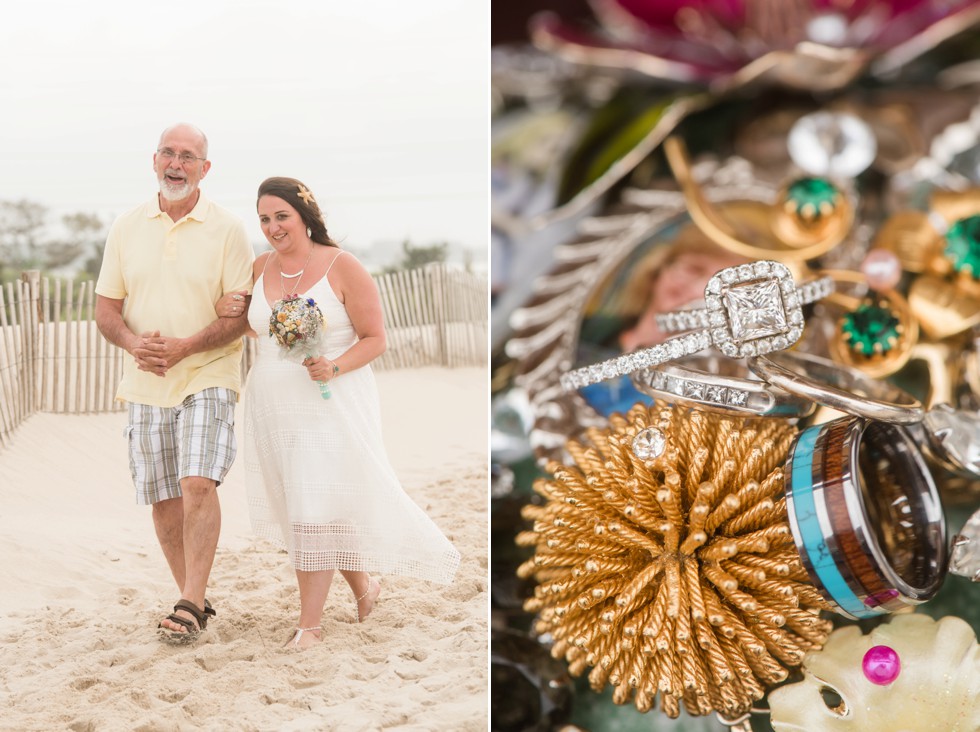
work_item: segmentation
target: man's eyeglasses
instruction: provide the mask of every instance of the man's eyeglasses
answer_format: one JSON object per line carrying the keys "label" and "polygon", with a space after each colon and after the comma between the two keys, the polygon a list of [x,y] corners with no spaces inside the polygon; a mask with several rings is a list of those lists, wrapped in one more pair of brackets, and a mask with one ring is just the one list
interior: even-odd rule
{"label": "man's eyeglasses", "polygon": [[177,154],[175,151],[168,148],[162,148],[157,150],[157,154],[165,160],[169,161],[176,158],[183,164],[188,165],[195,161],[206,160],[206,158],[198,157],[186,152]]}

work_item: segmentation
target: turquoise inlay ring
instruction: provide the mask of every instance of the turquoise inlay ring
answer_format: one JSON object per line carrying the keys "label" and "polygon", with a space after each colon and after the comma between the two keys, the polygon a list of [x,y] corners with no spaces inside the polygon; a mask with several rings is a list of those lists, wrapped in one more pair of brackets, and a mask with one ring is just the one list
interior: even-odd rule
{"label": "turquoise inlay ring", "polygon": [[824,535],[833,535],[829,530],[829,520],[824,510],[822,520],[817,508],[812,477],[815,446],[822,427],[816,426],[803,431],[798,437],[786,467],[790,480],[786,493],[791,529],[805,567],[819,590],[829,600],[835,604],[848,616],[854,618],[872,617],[881,614],[881,610],[867,607],[857,596],[841,572]]}
{"label": "turquoise inlay ring", "polygon": [[849,416],[803,430],[793,444],[785,467],[787,508],[790,527],[803,564],[817,589],[842,614],[853,619],[868,618],[924,602],[936,594],[947,571],[947,547],[944,516],[934,482],[916,446],[903,427]]}

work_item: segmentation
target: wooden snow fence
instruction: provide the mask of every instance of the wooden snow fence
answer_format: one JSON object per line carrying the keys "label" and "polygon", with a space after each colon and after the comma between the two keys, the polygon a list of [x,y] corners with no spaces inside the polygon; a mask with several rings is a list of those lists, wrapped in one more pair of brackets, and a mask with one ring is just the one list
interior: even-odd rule
{"label": "wooden snow fence", "polygon": [[[122,373],[124,350],[108,343],[95,328],[95,283],[52,280],[32,271],[22,273],[20,280],[0,286],[0,449],[7,445],[15,428],[36,411],[79,414],[118,411],[126,407],[113,398]],[[372,364],[377,370],[434,366],[453,367],[486,365],[488,357],[488,295],[486,278],[439,264],[374,277],[381,297],[387,334],[387,351]],[[246,338],[242,365],[244,378],[255,358],[255,339]]]}

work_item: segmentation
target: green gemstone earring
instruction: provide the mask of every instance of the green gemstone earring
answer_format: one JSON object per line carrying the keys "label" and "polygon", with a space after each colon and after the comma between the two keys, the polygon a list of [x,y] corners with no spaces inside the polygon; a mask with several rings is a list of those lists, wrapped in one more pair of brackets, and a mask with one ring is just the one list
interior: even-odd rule
{"label": "green gemstone earring", "polygon": [[865,273],[840,270],[822,272],[833,277],[838,286],[837,291],[824,300],[842,309],[836,319],[836,326],[828,345],[832,359],[846,366],[858,369],[875,378],[881,378],[895,373],[907,363],[919,337],[918,322],[913,316],[907,300],[891,286],[868,289],[865,295],[845,294],[841,284],[867,288],[869,278]]}
{"label": "green gemstone earring", "polygon": [[782,189],[778,202],[772,209],[771,227],[774,234],[787,245],[798,248],[809,246],[814,242],[838,235],[842,239],[853,223],[853,208],[843,191],[829,179],[816,176],[808,176],[791,180]]}
{"label": "green gemstone earring", "polygon": [[950,226],[945,235],[945,243],[943,254],[956,272],[969,275],[975,280],[980,280],[980,215],[972,215],[956,221]]}
{"label": "green gemstone earring", "polygon": [[870,299],[863,302],[854,310],[844,314],[839,325],[842,337],[852,351],[862,356],[869,357],[886,353],[892,350],[897,344],[904,331],[903,327],[887,299],[882,298],[875,301]]}

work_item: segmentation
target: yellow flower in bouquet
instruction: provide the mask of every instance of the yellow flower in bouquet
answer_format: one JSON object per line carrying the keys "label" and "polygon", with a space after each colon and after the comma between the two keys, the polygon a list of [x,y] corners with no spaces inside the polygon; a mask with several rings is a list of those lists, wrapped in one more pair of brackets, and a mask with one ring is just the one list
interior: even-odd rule
{"label": "yellow flower in bouquet", "polygon": [[[323,340],[326,325],[324,316],[313,298],[296,296],[277,300],[273,306],[269,326],[270,337],[274,338],[280,347],[280,357],[301,364],[305,359],[319,357],[322,350]],[[330,398],[331,392],[327,382],[318,382],[322,398]]]}

